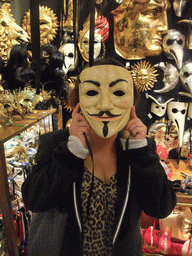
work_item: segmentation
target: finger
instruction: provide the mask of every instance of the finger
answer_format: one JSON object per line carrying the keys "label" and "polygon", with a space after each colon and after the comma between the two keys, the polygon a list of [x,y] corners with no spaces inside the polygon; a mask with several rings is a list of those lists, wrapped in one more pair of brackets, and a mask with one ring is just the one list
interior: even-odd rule
{"label": "finger", "polygon": [[78,103],[74,109],[72,113],[72,117],[73,117],[79,112],[80,108],[80,104]]}
{"label": "finger", "polygon": [[138,118],[137,117],[135,109],[135,106],[132,106],[131,110],[130,119]]}

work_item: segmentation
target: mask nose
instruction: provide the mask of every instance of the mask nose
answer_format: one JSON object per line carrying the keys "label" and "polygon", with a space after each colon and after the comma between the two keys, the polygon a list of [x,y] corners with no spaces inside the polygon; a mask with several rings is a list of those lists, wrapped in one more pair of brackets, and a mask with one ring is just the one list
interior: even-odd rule
{"label": "mask nose", "polygon": [[100,96],[99,100],[97,104],[97,107],[99,110],[106,111],[111,109],[113,105],[111,102],[110,95],[109,97],[108,92],[104,91],[103,91]]}

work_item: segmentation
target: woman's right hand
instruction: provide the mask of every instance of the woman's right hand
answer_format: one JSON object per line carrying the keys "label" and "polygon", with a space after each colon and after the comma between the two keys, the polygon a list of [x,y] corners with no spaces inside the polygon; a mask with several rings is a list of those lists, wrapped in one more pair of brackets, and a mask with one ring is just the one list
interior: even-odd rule
{"label": "woman's right hand", "polygon": [[82,142],[85,148],[86,146],[86,142],[84,134],[85,134],[87,138],[88,138],[90,127],[88,123],[84,117],[79,113],[80,108],[80,104],[78,103],[72,113],[72,122],[70,126],[70,135],[72,135],[78,137]]}

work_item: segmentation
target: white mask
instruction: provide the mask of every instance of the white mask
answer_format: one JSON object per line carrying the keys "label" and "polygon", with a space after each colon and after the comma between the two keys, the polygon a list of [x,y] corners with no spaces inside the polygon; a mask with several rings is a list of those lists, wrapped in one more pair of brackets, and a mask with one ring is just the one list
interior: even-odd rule
{"label": "white mask", "polygon": [[185,45],[185,36],[175,29],[171,29],[171,31],[170,29],[165,37],[164,36],[163,43],[163,49],[168,58],[173,59],[174,59],[177,65],[178,69],[181,69],[183,60],[183,49]]}
{"label": "white mask", "polygon": [[111,137],[123,129],[127,124],[130,118],[130,112],[133,105],[133,96],[134,92],[133,87],[133,82],[131,74],[129,71],[122,67],[113,65],[99,65],[87,68],[82,71],[79,77],[80,78],[79,93],[80,107],[83,115],[86,119],[93,130],[98,136],[105,138]]}
{"label": "white mask", "polygon": [[166,104],[162,105],[158,104],[154,102],[152,102],[151,107],[151,112],[155,114],[160,117],[161,117],[165,114],[167,105]]}
{"label": "white mask", "polygon": [[[102,39],[101,35],[96,32],[98,31],[95,31],[94,36],[94,54],[93,58],[96,59],[99,55],[101,53],[101,49],[102,43],[101,44]],[[84,59],[89,60],[89,41],[90,31],[87,31],[83,38],[82,42],[82,46],[81,46],[83,51]]]}
{"label": "white mask", "polygon": [[192,95],[192,61],[187,61],[189,62],[184,63],[182,69],[180,71],[180,76],[183,86],[187,88],[185,89],[188,89]]}
{"label": "white mask", "polygon": [[184,131],[185,125],[185,121],[188,105],[188,103],[182,102],[171,101],[168,105],[167,110],[168,114],[168,118],[176,125],[176,127],[179,137],[179,144],[180,148],[182,146]]}
{"label": "white mask", "polygon": [[77,60],[78,55],[76,50],[76,55],[75,57],[75,52],[74,43],[67,43],[63,45],[59,48],[59,50],[62,54],[63,53],[65,58],[64,59],[65,65],[64,70],[66,74],[69,71],[74,71],[76,69],[78,60],[78,58]]}

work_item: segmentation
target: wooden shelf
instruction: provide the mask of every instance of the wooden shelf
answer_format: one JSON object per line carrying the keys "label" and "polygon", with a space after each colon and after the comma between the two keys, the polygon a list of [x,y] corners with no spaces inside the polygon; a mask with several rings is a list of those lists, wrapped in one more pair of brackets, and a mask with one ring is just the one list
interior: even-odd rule
{"label": "wooden shelf", "polygon": [[[0,128],[0,143],[4,143],[15,136],[26,130],[26,128],[28,128],[32,126],[39,121],[48,116],[56,112],[58,110],[54,109],[48,109],[50,110],[43,111],[37,110],[36,113],[32,113],[25,116],[24,119],[20,120],[19,121],[20,116],[16,116],[12,123],[14,124],[12,124],[7,126],[7,129]],[[16,118],[17,117],[17,120]]]}
{"label": "wooden shelf", "polygon": [[[172,176],[170,180],[174,181],[175,180],[183,180],[184,178],[181,173],[184,173],[189,176],[192,176],[192,170],[188,168],[186,160],[180,160],[178,164],[176,159],[171,159],[168,165],[169,166],[170,166],[173,172]],[[177,205],[186,206],[192,207],[192,195],[189,195],[185,193],[177,193]]]}
{"label": "wooden shelf", "polygon": [[19,255],[18,251],[18,247],[16,239],[15,229],[13,219],[11,202],[10,198],[8,180],[6,167],[4,147],[4,143],[10,139],[24,131],[28,128],[31,127],[39,121],[50,115],[51,115],[57,111],[57,109],[48,109],[50,110],[42,111],[38,110],[34,113],[29,114],[25,116],[23,120],[18,116],[14,118],[13,124],[9,125],[6,129],[0,128],[0,196],[0,205],[2,213],[4,224],[5,233],[7,241],[8,252],[10,256],[17,256]]}

